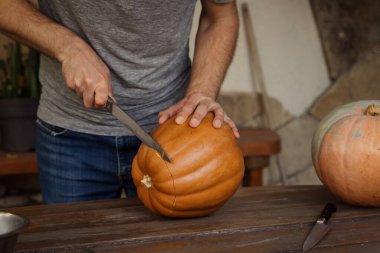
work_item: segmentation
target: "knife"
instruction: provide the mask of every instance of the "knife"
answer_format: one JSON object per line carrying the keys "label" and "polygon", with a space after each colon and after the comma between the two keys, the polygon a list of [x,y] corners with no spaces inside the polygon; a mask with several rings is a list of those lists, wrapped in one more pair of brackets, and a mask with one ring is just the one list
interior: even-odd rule
{"label": "knife", "polygon": [[315,246],[328,232],[331,228],[331,225],[327,224],[327,223],[331,216],[337,209],[335,205],[331,203],[327,203],[322,212],[320,216],[317,220],[314,226],[310,232],[309,233],[303,245],[303,252],[305,252]]}
{"label": "knife", "polygon": [[164,150],[139,124],[125,112],[118,106],[116,105],[111,97],[108,97],[107,103],[106,106],[107,110],[119,120],[127,126],[142,142],[146,145],[157,151],[160,156],[165,160],[169,162],[171,162],[171,161],[167,154]]}

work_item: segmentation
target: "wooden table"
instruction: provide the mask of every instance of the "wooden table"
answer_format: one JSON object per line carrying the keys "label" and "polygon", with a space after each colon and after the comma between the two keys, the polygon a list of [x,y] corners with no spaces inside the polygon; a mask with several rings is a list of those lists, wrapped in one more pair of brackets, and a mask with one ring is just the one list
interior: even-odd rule
{"label": "wooden table", "polygon": [[182,253],[227,252],[271,253],[278,252],[301,252],[303,241],[320,213],[326,202],[331,201],[337,204],[338,212],[334,214],[331,220],[333,228],[327,235],[310,253],[330,252],[335,253],[380,253],[380,208],[362,208],[350,206],[339,202],[321,186],[280,186],[276,187],[243,187],[219,210],[211,216],[192,219],[168,219],[152,214],[135,199],[124,199],[53,205],[46,205],[7,209],[10,211],[27,216],[30,220],[30,225],[20,236],[15,252],[61,252],[84,253],[159,252],[165,253],[178,252]]}

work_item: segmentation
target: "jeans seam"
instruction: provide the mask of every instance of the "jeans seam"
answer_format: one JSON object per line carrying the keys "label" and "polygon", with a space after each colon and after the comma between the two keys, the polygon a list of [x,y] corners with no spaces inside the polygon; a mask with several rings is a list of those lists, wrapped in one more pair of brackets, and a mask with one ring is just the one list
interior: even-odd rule
{"label": "jeans seam", "polygon": [[120,158],[119,151],[118,142],[118,138],[116,135],[115,139],[115,143],[117,158],[118,174],[119,177],[121,173],[120,164]]}
{"label": "jeans seam", "polygon": [[64,129],[64,130],[60,132],[56,132],[47,127],[38,119],[37,118],[36,122],[40,127],[47,131],[50,135],[54,136],[61,135],[67,132],[68,130],[69,129]]}

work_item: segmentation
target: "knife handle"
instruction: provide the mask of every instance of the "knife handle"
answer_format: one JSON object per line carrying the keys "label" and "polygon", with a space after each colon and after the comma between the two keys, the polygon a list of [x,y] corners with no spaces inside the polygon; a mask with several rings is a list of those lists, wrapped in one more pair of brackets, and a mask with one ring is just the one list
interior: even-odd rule
{"label": "knife handle", "polygon": [[318,222],[326,223],[330,218],[332,214],[333,213],[337,211],[337,207],[332,203],[327,203],[322,212],[318,220]]}
{"label": "knife handle", "polygon": [[114,102],[110,96],[108,96],[107,102],[105,107],[107,110],[111,112],[112,110],[112,106]]}

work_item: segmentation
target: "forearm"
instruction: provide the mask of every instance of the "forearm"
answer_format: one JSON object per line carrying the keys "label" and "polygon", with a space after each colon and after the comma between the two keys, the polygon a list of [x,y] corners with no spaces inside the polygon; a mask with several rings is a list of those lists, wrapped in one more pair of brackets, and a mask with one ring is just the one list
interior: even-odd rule
{"label": "forearm", "polygon": [[66,53],[74,47],[85,49],[87,47],[86,43],[74,33],[63,26],[56,23],[38,11],[32,4],[25,0],[0,0],[0,30],[8,36],[20,42],[36,49],[61,61],[63,61]]}
{"label": "forearm", "polygon": [[225,77],[228,68],[232,60],[236,45],[239,24],[236,10],[232,10],[217,17],[210,15],[204,11],[202,11],[199,27],[196,39],[193,62],[192,72],[190,80],[190,84],[188,89],[187,94],[200,93],[214,99],[217,97],[220,87]]}
{"label": "forearm", "polygon": [[36,9],[27,0],[0,0],[0,31],[21,42],[57,59],[61,63],[63,76],[68,87],[72,90],[76,92],[78,96],[82,98],[86,107],[104,107],[107,101],[108,95],[112,94],[112,90],[109,70],[102,60],[89,45],[72,31],[48,18]]}
{"label": "forearm", "polygon": [[220,128],[224,122],[230,126],[236,138],[239,138],[239,132],[234,122],[225,114],[223,109],[220,104],[215,101],[222,83],[232,59],[236,45],[239,24],[237,11],[235,2],[223,4],[217,4],[212,1],[206,0],[202,0],[202,10],[195,46],[192,70],[188,89],[184,99],[163,111],[159,112],[159,123],[161,124],[171,117],[176,115],[175,122],[178,124],[184,124],[186,120],[190,116],[189,125],[192,127],[198,127],[204,117],[210,112],[214,114],[213,125],[216,128]]}

